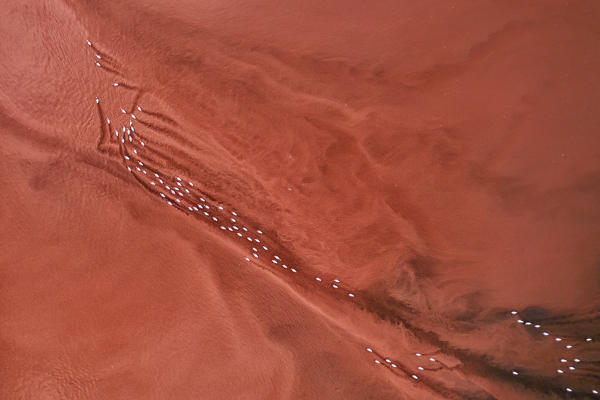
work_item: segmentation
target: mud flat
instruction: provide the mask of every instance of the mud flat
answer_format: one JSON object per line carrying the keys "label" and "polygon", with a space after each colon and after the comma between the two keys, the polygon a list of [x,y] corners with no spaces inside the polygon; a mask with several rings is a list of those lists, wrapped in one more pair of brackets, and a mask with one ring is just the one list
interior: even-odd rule
{"label": "mud flat", "polygon": [[595,2],[397,2],[287,2],[103,1],[10,1],[0,8],[0,182],[3,186],[0,208],[0,399],[532,399],[597,398],[600,387],[600,245],[600,113],[599,5]]}

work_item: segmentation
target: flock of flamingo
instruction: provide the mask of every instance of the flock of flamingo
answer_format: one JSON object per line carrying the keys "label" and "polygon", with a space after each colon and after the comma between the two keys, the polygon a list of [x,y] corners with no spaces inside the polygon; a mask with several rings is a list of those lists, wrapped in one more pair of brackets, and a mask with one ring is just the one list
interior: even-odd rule
{"label": "flock of flamingo", "polygon": [[[269,268],[291,276],[310,280],[318,287],[341,293],[349,300],[355,302],[359,300],[355,291],[335,277],[327,278],[322,274],[314,274],[306,272],[277,252],[263,231],[250,226],[236,210],[229,208],[201,189],[202,185],[198,182],[169,173],[169,148],[154,144],[148,137],[149,132],[162,132],[178,138],[180,126],[172,119],[158,112],[147,110],[140,105],[141,91],[124,80],[111,83],[114,90],[132,90],[138,92],[131,107],[122,106],[110,113],[99,97],[94,98],[100,119],[101,133],[97,149],[118,159],[136,181],[149,192],[167,205],[195,218],[204,220],[244,246],[248,252],[244,262],[262,264],[261,268],[266,268],[264,263],[269,264]],[[432,353],[413,353],[414,360],[406,364],[368,346],[365,351],[370,355],[374,366],[382,366],[397,376],[402,376],[416,384],[425,372],[449,368]],[[551,338],[566,352],[557,358],[556,375],[563,376],[576,373],[580,370],[589,370],[589,366],[581,368],[587,360],[575,355],[580,348],[592,342],[594,338],[569,339],[551,334],[540,325],[520,318],[518,311],[512,311],[509,316],[517,318],[516,323],[538,332],[540,336]],[[116,60],[88,40],[87,45],[93,52],[94,65],[122,79]],[[518,380],[524,373],[517,368],[509,372]],[[564,385],[564,393],[576,394],[576,388]],[[582,394],[599,395],[599,390],[595,388],[590,391],[578,391]],[[161,126],[157,121],[166,124]]]}

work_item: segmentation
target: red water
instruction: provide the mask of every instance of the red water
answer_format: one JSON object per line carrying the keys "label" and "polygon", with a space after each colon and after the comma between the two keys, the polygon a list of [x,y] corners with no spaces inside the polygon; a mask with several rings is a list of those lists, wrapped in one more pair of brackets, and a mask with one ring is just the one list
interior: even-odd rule
{"label": "red water", "polygon": [[597,398],[593,391],[600,391],[600,206],[600,79],[600,5],[596,2],[510,1],[252,2],[10,0],[0,7],[0,182],[3,188],[0,206],[0,399],[514,399]]}

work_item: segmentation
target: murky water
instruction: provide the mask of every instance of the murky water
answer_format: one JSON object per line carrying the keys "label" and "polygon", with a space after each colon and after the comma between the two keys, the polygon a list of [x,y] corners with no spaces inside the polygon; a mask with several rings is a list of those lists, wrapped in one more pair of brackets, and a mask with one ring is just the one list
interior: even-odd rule
{"label": "murky water", "polygon": [[2,9],[0,90],[4,131],[1,176],[6,188],[1,212],[5,220],[2,270],[2,370],[0,390],[3,398],[328,398],[490,399],[595,398],[600,390],[598,237],[600,148],[594,129],[597,123],[599,52],[591,50],[597,37],[595,5],[447,4],[278,3],[110,2],[100,4],[50,1],[8,5]]}

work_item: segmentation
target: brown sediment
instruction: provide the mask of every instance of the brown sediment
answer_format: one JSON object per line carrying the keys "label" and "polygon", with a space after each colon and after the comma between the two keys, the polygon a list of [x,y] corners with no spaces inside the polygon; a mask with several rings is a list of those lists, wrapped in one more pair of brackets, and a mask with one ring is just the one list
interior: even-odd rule
{"label": "brown sediment", "polygon": [[0,167],[3,186],[0,277],[0,398],[263,399],[521,399],[596,398],[600,387],[600,302],[597,236],[600,232],[600,145],[597,134],[599,97],[598,4],[581,3],[351,2],[158,3],[138,0],[130,2],[26,1],[0,10],[0,115],[4,131]]}

